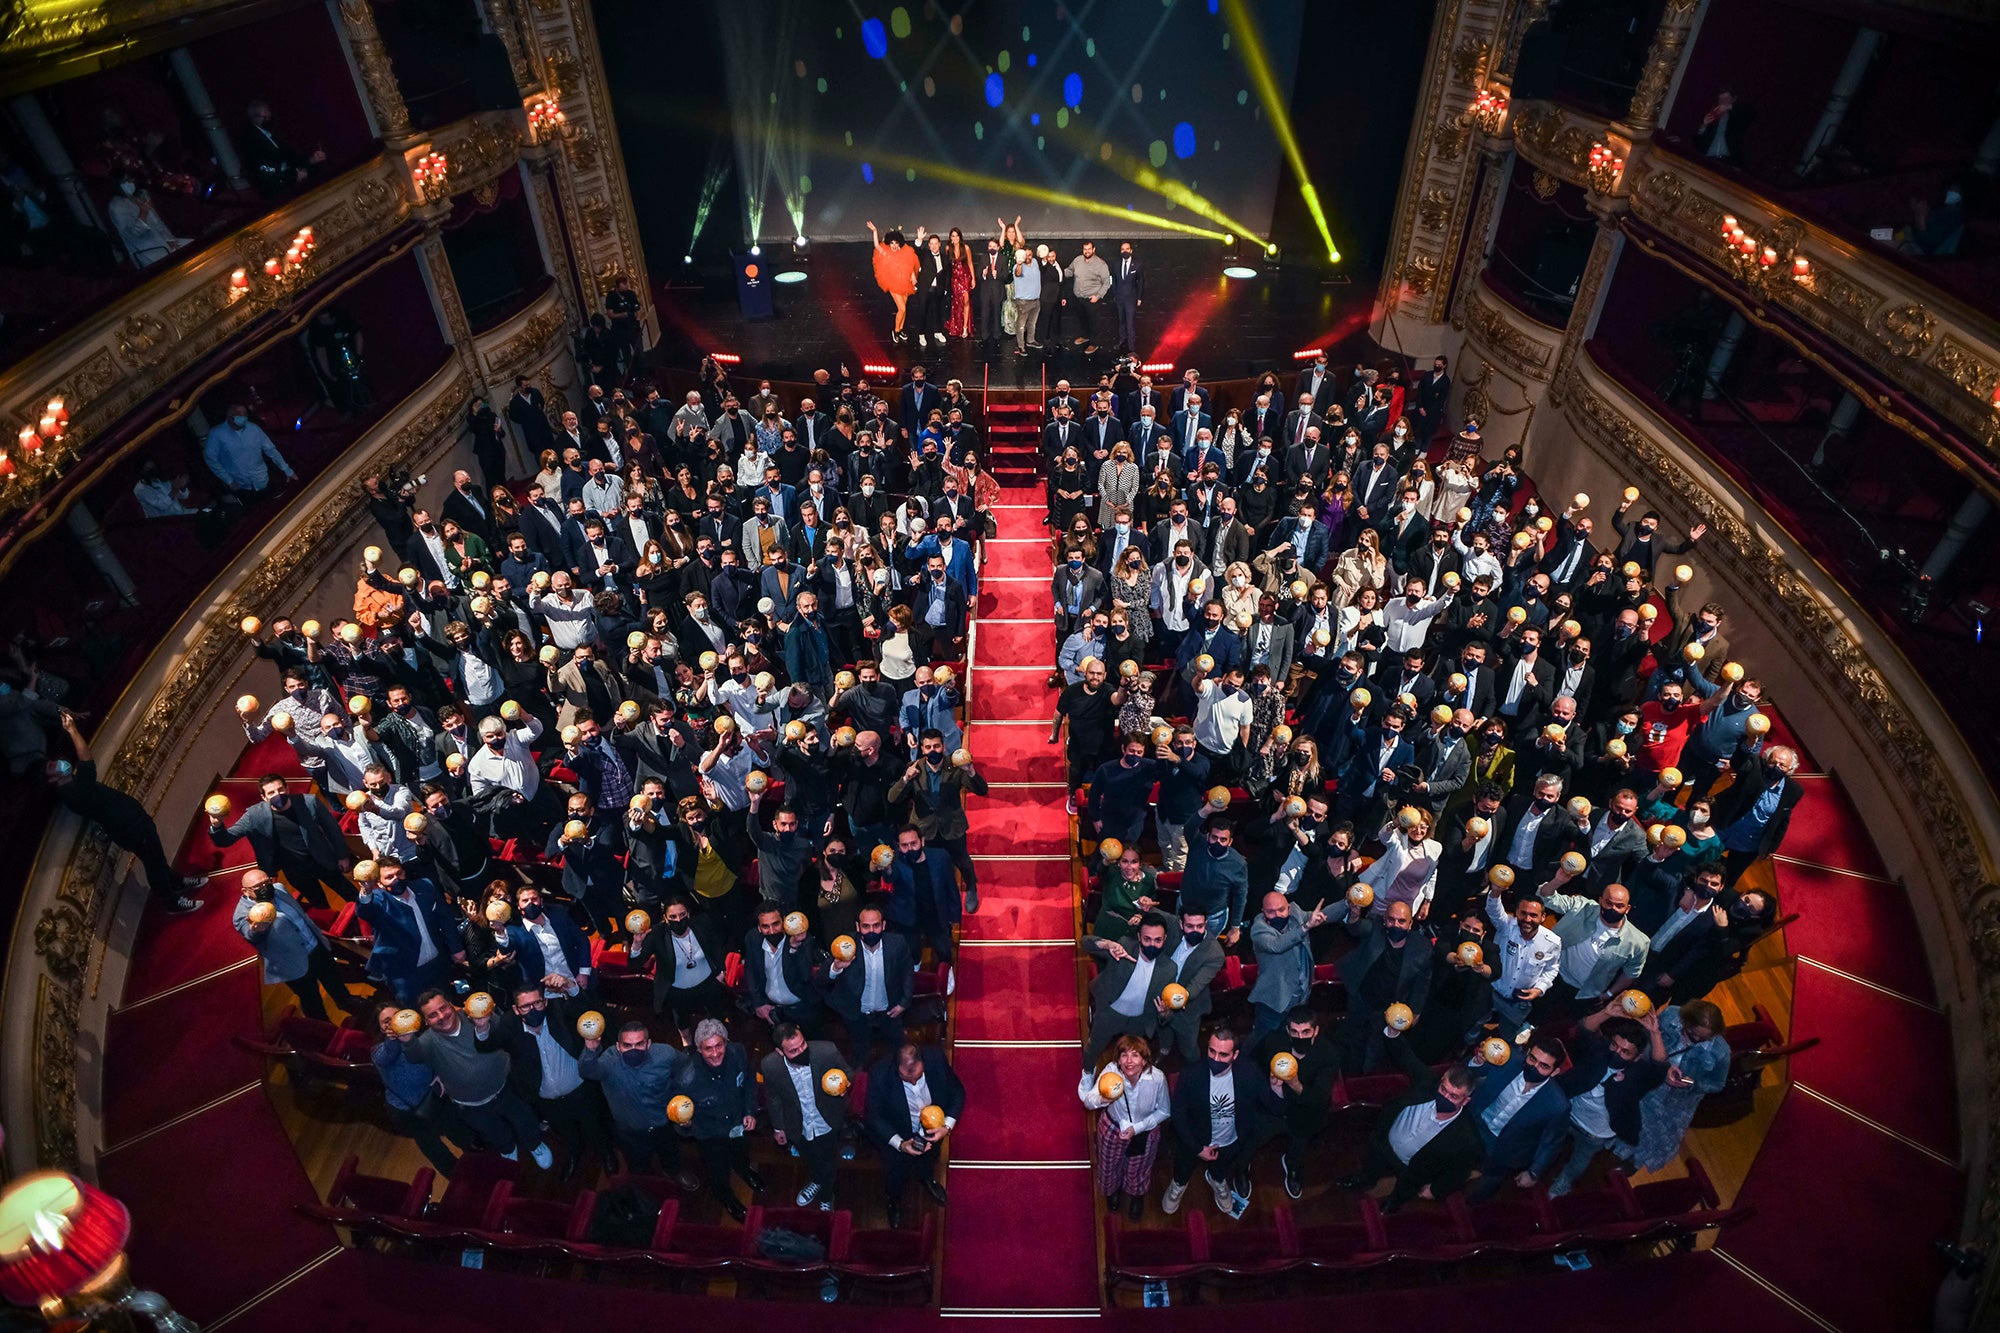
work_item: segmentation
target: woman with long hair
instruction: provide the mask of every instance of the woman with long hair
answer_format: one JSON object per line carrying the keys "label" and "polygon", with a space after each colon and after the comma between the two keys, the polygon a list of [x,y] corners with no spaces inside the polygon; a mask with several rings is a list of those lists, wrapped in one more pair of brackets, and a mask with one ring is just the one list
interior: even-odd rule
{"label": "woman with long hair", "polygon": [[[874,240],[872,263],[874,276],[879,288],[890,296],[896,308],[891,340],[905,344],[909,340],[905,328],[909,299],[916,294],[919,262],[917,251],[908,244],[900,228],[892,228],[884,235],[871,220],[866,224]],[[925,237],[925,230],[919,226],[916,239],[920,245]]]}
{"label": "woman with long hair", "polygon": [[1381,589],[1387,585],[1389,570],[1388,561],[1380,550],[1380,539],[1376,529],[1369,527],[1361,530],[1355,546],[1339,554],[1331,580],[1335,605],[1344,607],[1351,603],[1362,587]]}
{"label": "woman with long hair", "polygon": [[950,309],[946,329],[951,337],[970,338],[972,317],[971,298],[974,276],[972,253],[959,228],[953,226],[948,232],[947,259],[950,275]]}
{"label": "woman with long hair", "polygon": [[559,455],[554,448],[541,450],[539,458],[539,469],[534,478],[535,483],[541,486],[546,497],[556,500],[560,504],[562,500],[562,473]]}
{"label": "woman with long hair", "polygon": [[1668,1067],[1665,1080],[1641,1099],[1641,1133],[1631,1159],[1643,1170],[1658,1171],[1677,1158],[1683,1139],[1703,1099],[1727,1085],[1731,1051],[1724,1034],[1727,1025],[1719,1007],[1708,1000],[1693,1000],[1658,1010],[1658,1023],[1648,1032],[1652,1058]]}

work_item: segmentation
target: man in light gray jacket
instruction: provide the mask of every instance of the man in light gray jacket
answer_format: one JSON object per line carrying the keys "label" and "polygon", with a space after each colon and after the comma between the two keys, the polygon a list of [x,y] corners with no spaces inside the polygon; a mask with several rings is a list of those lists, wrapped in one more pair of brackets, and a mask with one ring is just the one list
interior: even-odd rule
{"label": "man in light gray jacket", "polygon": [[1286,1013],[1295,1006],[1307,1003],[1313,978],[1313,959],[1307,932],[1325,923],[1324,909],[1309,913],[1294,909],[1291,900],[1274,889],[1263,896],[1261,913],[1254,918],[1249,932],[1259,974],[1249,996],[1255,1017],[1249,1044],[1253,1046],[1267,1033],[1282,1027]]}
{"label": "man in light gray jacket", "polygon": [[1094,243],[1086,241],[1082,244],[1080,256],[1071,265],[1071,276],[1079,313],[1078,336],[1073,339],[1073,344],[1084,345],[1086,354],[1095,353],[1102,338],[1102,312],[1106,309],[1112,283],[1110,266],[1097,254]]}
{"label": "man in light gray jacket", "polygon": [[[353,1012],[361,1003],[338,974],[326,938],[292,893],[275,883],[265,870],[253,868],[242,873],[241,895],[233,914],[232,926],[257,951],[262,963],[262,979],[265,985],[284,984],[294,992],[302,1015],[325,1022],[329,1016],[319,994],[322,988],[343,1008]],[[268,905],[269,914],[258,909]]]}

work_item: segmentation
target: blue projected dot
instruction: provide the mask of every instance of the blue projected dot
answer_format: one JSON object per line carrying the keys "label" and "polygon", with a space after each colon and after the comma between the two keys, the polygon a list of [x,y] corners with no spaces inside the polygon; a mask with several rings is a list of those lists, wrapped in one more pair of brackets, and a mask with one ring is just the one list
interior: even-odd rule
{"label": "blue projected dot", "polygon": [[1072,72],[1065,77],[1063,85],[1063,100],[1070,108],[1080,108],[1083,92],[1083,83],[1079,73]]}
{"label": "blue projected dot", "polygon": [[874,18],[867,18],[862,25],[862,36],[865,50],[870,57],[880,59],[886,56],[888,48],[888,40],[885,27],[881,20]]}
{"label": "blue projected dot", "polygon": [[1211,15],[1215,15],[1219,13],[1219,0],[1208,0],[1208,11]]}
{"label": "blue projected dot", "polygon": [[1185,159],[1194,155],[1197,150],[1197,143],[1195,133],[1190,123],[1182,122],[1175,126],[1173,133],[1173,150],[1177,158]]}
{"label": "blue projected dot", "polygon": [[874,173],[871,163],[864,162],[861,166],[861,171],[865,183],[872,184],[874,180]]}
{"label": "blue projected dot", "polygon": [[1039,113],[1031,113],[1030,120],[1031,126],[1039,126],[1040,122],[1040,118]]}
{"label": "blue projected dot", "polygon": [[1027,63],[1028,67],[1033,68],[1038,64],[1038,58],[1034,53],[1030,53],[1027,57]]}
{"label": "blue projected dot", "polygon": [[1004,100],[1004,81],[1001,75],[994,73],[987,76],[985,83],[985,95],[989,106],[998,108]]}

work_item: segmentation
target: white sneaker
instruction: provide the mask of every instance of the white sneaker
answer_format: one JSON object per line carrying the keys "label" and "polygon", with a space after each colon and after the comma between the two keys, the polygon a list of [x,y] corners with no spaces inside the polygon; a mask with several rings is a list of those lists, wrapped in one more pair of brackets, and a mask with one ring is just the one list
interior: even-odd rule
{"label": "white sneaker", "polygon": [[552,1151],[546,1143],[540,1143],[532,1151],[531,1156],[536,1165],[543,1169],[551,1169],[554,1160]]}
{"label": "white sneaker", "polygon": [[820,1185],[816,1182],[809,1182],[795,1195],[795,1206],[802,1208],[810,1206],[820,1193]]}
{"label": "white sneaker", "polygon": [[1162,1197],[1161,1205],[1164,1213],[1173,1214],[1177,1212],[1186,1189],[1186,1184],[1177,1182],[1170,1182]]}
{"label": "white sneaker", "polygon": [[1204,1179],[1211,1189],[1218,1211],[1228,1214],[1231,1210],[1233,1196],[1231,1188],[1227,1181],[1219,1179],[1211,1174],[1204,1173]]}
{"label": "white sneaker", "polygon": [[935,335],[937,343],[941,346],[944,346],[947,340],[947,335],[940,333]]}
{"label": "white sneaker", "polygon": [[508,1150],[500,1155],[506,1160],[513,1161],[518,1161],[518,1148]]}
{"label": "white sneaker", "polygon": [[917,338],[918,345],[922,348],[928,348],[929,344],[929,339],[928,335],[920,333]]}

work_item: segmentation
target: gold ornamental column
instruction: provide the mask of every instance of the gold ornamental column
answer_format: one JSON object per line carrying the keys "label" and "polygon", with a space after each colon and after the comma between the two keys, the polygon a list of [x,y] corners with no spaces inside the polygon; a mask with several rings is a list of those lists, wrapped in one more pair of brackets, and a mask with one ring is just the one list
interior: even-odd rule
{"label": "gold ornamental column", "polygon": [[487,385],[471,329],[442,238],[442,232],[437,220],[426,221],[423,239],[416,250],[420,271],[430,295],[441,327],[459,363],[472,383],[475,393],[484,396]]}
{"label": "gold ornamental column", "polygon": [[1619,125],[1630,139],[1637,140],[1647,137],[1658,127],[1677,84],[1687,50],[1706,8],[1707,0],[1667,0],[1626,115]]}
{"label": "gold ornamental column", "polygon": [[408,111],[368,0],[338,0],[337,7],[341,29],[356,78],[362,89],[379,136],[393,149],[403,148],[414,141]]}

